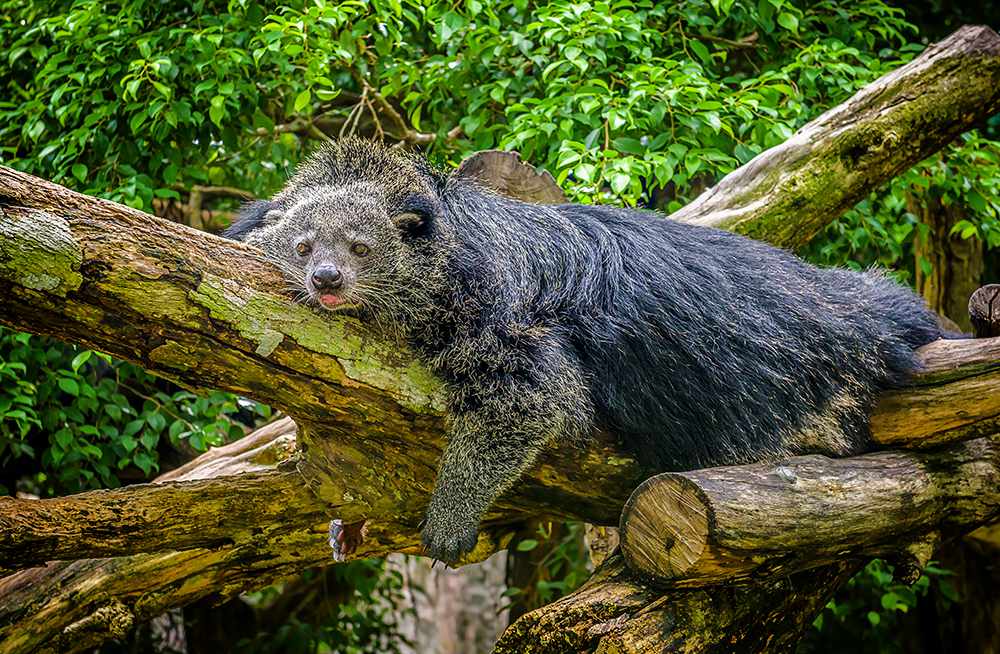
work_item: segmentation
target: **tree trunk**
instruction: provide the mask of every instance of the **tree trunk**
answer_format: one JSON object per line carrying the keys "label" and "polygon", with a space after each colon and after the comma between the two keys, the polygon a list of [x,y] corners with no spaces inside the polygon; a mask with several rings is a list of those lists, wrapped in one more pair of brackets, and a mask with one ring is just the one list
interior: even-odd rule
{"label": "tree trunk", "polygon": [[[51,555],[77,557],[121,555],[27,570],[0,580],[0,652],[77,651],[123,632],[129,625],[210,594],[225,597],[329,560],[326,518],[336,518],[357,545],[351,557],[419,551],[418,528],[443,441],[443,405],[438,383],[397,344],[378,341],[353,319],[322,317],[282,296],[282,277],[256,250],[157,219],[120,205],[83,196],[10,169],[0,168],[0,322],[16,328],[45,333],[116,355],[194,390],[225,389],[264,401],[295,417],[300,451],[293,462],[302,482],[258,459],[255,475],[223,480],[226,463],[215,462],[207,492],[219,500],[223,483],[244,489],[237,508],[258,521],[233,530],[190,527],[195,510],[153,514],[155,497],[194,497],[189,477],[104,496],[127,513],[133,501],[151,508],[124,519],[138,531],[105,540],[78,509],[101,510],[95,496],[65,500],[50,516],[45,504],[4,502],[0,507],[23,534],[7,538],[6,568],[38,562],[22,543],[31,538]],[[987,28],[965,28],[800,131],[796,136],[739,169],[674,217],[733,228],[788,247],[805,238],[862,194],[946,143],[1000,107],[1000,38]],[[770,582],[756,595],[730,586],[672,596],[624,631],[670,642],[725,642],[787,644],[854,564],[841,562],[795,578],[801,583]],[[571,456],[548,450],[516,490],[490,511],[471,561],[505,546],[515,523],[545,514],[613,525],[629,492],[650,473],[618,450],[612,434],[596,434],[593,445]],[[996,397],[996,343],[984,342],[971,349],[960,343],[933,343],[923,354],[938,373],[883,399],[875,429],[905,441],[893,424],[911,425],[928,443],[980,436],[994,429],[1000,412],[980,409]],[[54,526],[70,521],[80,540],[72,552],[52,537]],[[287,512],[266,498],[287,497],[300,510]],[[705,611],[710,598],[721,598],[728,615]],[[773,615],[750,598],[761,597],[788,613]],[[226,520],[224,511],[206,501],[208,514]]]}
{"label": "tree trunk", "polygon": [[951,230],[967,213],[965,207],[953,203],[946,206],[936,194],[929,192],[919,195],[911,195],[907,202],[909,211],[917,216],[921,224],[925,226],[927,233],[918,235],[914,243],[914,253],[916,260],[916,288],[933,310],[951,320],[964,332],[972,331],[968,308],[968,298],[979,288],[984,268],[983,243],[976,237],[966,239],[957,234],[952,235]]}

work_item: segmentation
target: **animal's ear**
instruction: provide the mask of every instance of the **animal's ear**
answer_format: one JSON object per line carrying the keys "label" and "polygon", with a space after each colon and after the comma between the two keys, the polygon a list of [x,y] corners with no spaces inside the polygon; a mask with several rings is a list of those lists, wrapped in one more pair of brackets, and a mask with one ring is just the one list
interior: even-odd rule
{"label": "animal's ear", "polygon": [[223,237],[235,240],[243,240],[252,231],[280,217],[281,213],[277,203],[269,200],[257,200],[244,205],[240,210],[232,224],[222,233]]}
{"label": "animal's ear", "polygon": [[417,236],[426,231],[426,228],[429,221],[427,216],[414,211],[405,211],[395,215],[392,219],[397,228],[402,232],[404,236]]}
{"label": "animal's ear", "polygon": [[429,235],[433,222],[438,210],[436,203],[429,198],[414,196],[402,203],[398,212],[393,216],[392,220],[404,237],[423,237]]}

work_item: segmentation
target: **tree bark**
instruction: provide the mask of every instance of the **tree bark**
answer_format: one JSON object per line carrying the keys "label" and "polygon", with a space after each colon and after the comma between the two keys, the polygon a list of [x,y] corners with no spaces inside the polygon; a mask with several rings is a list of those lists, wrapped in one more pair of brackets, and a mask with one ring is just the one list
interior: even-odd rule
{"label": "tree bark", "polygon": [[792,652],[802,634],[836,589],[860,569],[862,562],[848,559],[804,573],[798,573],[752,585],[722,586],[700,589],[679,589],[667,594],[639,582],[616,551],[605,560],[586,584],[572,594],[522,617],[501,635],[493,654],[583,654],[588,653],[645,654],[649,652],[709,652],[723,654],[738,652]]}
{"label": "tree bark", "polygon": [[[952,203],[945,206],[938,194],[932,190],[916,195],[910,195],[907,201],[908,210],[913,213],[927,230],[926,235],[918,235],[914,243],[914,255],[916,259],[916,288],[933,310],[950,320],[966,333],[972,331],[967,300],[979,287],[984,268],[983,242],[977,237],[965,238],[951,233],[953,226],[963,219],[968,210],[961,205]],[[930,269],[925,273],[924,261]]]}
{"label": "tree bark", "polygon": [[[418,550],[417,530],[442,446],[443,408],[438,383],[397,344],[376,340],[352,319],[323,317],[282,297],[281,276],[253,249],[162,221],[114,203],[87,197],[0,166],[0,322],[19,329],[48,334],[114,354],[194,390],[227,389],[268,403],[295,417],[302,454],[295,468],[314,497],[302,507],[324,506],[324,516],[365,527],[355,557]],[[731,227],[789,247],[851,204],[863,188],[867,191],[995,111],[1000,93],[1000,38],[986,28],[966,28],[801,131],[796,137],[733,173],[677,218]],[[211,594],[224,597],[329,559],[325,524],[310,524],[317,514],[306,507],[290,521],[260,524],[235,534],[233,543],[195,536],[169,537],[170,518],[133,522],[161,539],[141,534],[99,545],[91,527],[75,526],[83,541],[73,556],[132,554],[118,559],[81,561],[22,572],[0,581],[0,651],[67,650],[83,648],[122,631],[122,625]],[[503,546],[512,522],[547,513],[613,525],[628,493],[650,473],[617,450],[613,435],[597,434],[592,447],[572,457],[549,450],[516,491],[502,499],[490,514],[471,561]],[[933,344],[923,355],[943,363],[942,369],[912,389],[919,400],[902,391],[879,410],[884,424],[909,422],[928,439],[968,438],[995,426],[998,412],[977,411],[995,385],[995,367],[950,344]],[[928,406],[958,387],[980,393],[962,406],[972,417],[936,414]],[[837,563],[808,599],[772,594],[773,604],[810,608],[848,569]],[[23,505],[46,547],[65,556],[66,546],[44,540],[44,505]],[[671,600],[679,613],[695,611],[706,595],[685,595]],[[127,547],[155,547],[166,550],[179,546],[195,548],[161,554],[137,554]],[[178,491],[183,486],[133,490],[133,497]],[[294,493],[280,473],[255,476],[259,484],[280,480]],[[805,179],[822,179],[821,192]],[[801,614],[780,620],[808,621]],[[920,98],[932,98],[933,112]],[[742,186],[758,193],[735,193]]]}

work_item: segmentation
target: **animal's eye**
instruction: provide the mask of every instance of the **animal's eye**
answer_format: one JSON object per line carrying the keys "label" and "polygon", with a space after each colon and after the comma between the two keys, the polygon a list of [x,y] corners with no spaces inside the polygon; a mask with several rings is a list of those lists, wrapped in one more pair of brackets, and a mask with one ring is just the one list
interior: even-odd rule
{"label": "animal's eye", "polygon": [[296,252],[301,256],[307,256],[311,251],[311,246],[308,242],[300,241],[295,247]]}
{"label": "animal's eye", "polygon": [[362,243],[354,243],[350,248],[352,253],[357,256],[362,257],[367,256],[370,252],[370,247]]}

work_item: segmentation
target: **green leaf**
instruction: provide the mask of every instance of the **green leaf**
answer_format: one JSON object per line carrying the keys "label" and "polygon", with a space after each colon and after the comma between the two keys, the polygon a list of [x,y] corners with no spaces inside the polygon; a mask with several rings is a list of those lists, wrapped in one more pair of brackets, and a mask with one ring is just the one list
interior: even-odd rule
{"label": "green leaf", "polygon": [[58,381],[58,385],[61,390],[70,395],[75,396],[79,396],[79,387],[78,382],[70,378],[62,377]]}
{"label": "green leaf", "polygon": [[538,546],[538,541],[533,539],[524,539],[517,544],[516,550],[520,552],[526,552],[530,551],[534,549]]}
{"label": "green leaf", "polygon": [[691,40],[687,43],[691,49],[701,60],[705,65],[712,65],[712,59],[708,49],[704,44],[697,40]]}
{"label": "green leaf", "polygon": [[54,434],[54,439],[63,450],[69,450],[71,445],[75,442],[75,438],[71,431],[67,428],[62,428]]}
{"label": "green leaf", "polygon": [[628,175],[620,173],[615,173],[610,176],[610,184],[612,191],[618,194],[622,193],[629,186],[631,179]]}
{"label": "green leaf", "polygon": [[224,107],[213,104],[209,110],[209,116],[211,121],[217,126],[221,127],[221,121],[225,114],[225,110]]}
{"label": "green leaf", "polygon": [[134,114],[128,123],[133,134],[138,134],[140,128],[147,118],[146,110],[141,110]]}
{"label": "green leaf", "polygon": [[157,433],[163,430],[166,425],[166,420],[162,414],[157,412],[151,412],[146,415],[146,423]]}
{"label": "green leaf", "polygon": [[307,89],[299,93],[295,98],[293,106],[295,112],[298,113],[302,111],[309,103],[311,99],[311,91]]}
{"label": "green leaf", "polygon": [[141,419],[137,419],[129,422],[125,427],[122,434],[129,436],[133,435],[139,432],[145,425],[145,420]]}
{"label": "green leaf", "polygon": [[74,372],[77,372],[80,368],[83,365],[92,357],[93,352],[89,350],[84,350],[76,355],[71,362],[71,366]]}
{"label": "green leaf", "polygon": [[140,438],[140,441],[146,449],[153,450],[156,446],[159,440],[159,433],[145,430]]}
{"label": "green leaf", "polygon": [[71,171],[74,177],[81,183],[85,181],[86,177],[88,171],[87,166],[81,163],[77,163],[71,166]]}
{"label": "green leaf", "polygon": [[590,182],[594,181],[596,172],[596,167],[591,164],[583,163],[574,168],[574,174],[577,179],[586,182]]}
{"label": "green leaf", "polygon": [[134,464],[141,469],[145,475],[149,475],[152,469],[154,462],[151,456],[144,452],[139,452],[133,459]]}
{"label": "green leaf", "polygon": [[793,14],[786,12],[782,12],[778,15],[777,20],[778,24],[793,32],[797,33],[799,22],[797,17]]}

